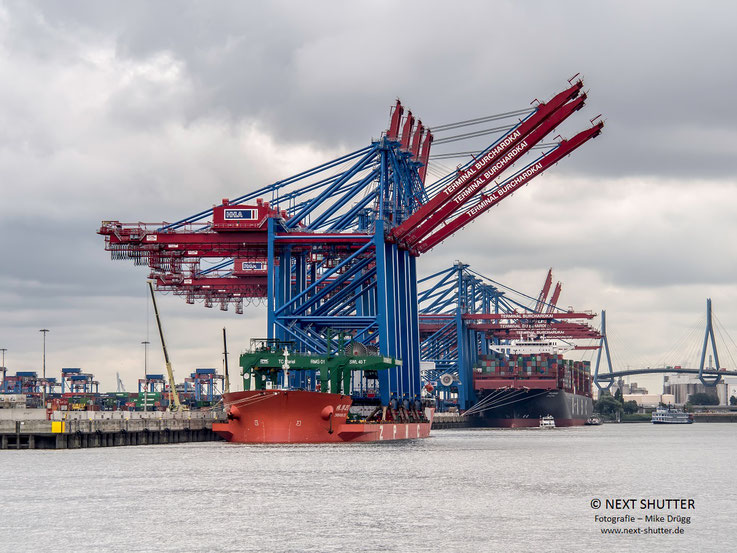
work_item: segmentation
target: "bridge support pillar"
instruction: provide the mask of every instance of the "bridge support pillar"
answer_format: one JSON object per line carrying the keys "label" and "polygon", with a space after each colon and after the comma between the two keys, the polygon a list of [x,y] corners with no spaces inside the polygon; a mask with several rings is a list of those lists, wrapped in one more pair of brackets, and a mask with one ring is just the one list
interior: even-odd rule
{"label": "bridge support pillar", "polygon": [[720,364],[715,339],[712,322],[712,307],[711,298],[707,298],[707,313],[706,330],[701,354],[698,377],[702,384],[705,386],[715,387],[721,380],[721,375],[714,375],[708,376],[704,374],[704,368],[706,353],[709,341],[711,342],[714,359],[716,363],[716,369],[720,370]]}
{"label": "bridge support pillar", "polygon": [[[603,309],[601,316],[601,332],[600,345],[597,357],[593,381],[599,390],[609,390],[614,382],[612,365],[606,330],[606,311]],[[608,375],[600,376],[599,373],[602,350],[606,351],[606,355],[608,370]],[[607,384],[602,386],[602,381]]]}

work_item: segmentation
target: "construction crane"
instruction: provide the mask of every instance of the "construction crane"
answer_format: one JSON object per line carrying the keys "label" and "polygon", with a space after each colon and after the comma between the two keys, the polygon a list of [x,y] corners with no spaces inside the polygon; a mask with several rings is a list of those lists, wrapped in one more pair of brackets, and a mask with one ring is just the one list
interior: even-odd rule
{"label": "construction crane", "polygon": [[163,331],[152,282],[148,281],[149,288],[151,296],[160,337],[168,376],[171,396],[174,406],[172,410],[175,411],[181,411],[182,407],[175,384],[173,371],[166,346]]}

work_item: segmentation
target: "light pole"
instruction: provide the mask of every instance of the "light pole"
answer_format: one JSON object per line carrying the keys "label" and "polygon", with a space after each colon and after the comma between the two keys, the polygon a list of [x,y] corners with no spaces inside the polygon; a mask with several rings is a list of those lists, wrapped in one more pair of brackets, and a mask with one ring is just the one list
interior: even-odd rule
{"label": "light pole", "polygon": [[5,360],[5,353],[7,350],[7,348],[0,348],[0,351],[2,351],[2,369],[1,367],[3,377],[2,386],[0,389],[0,391],[4,391],[5,385],[5,377],[6,373]]}
{"label": "light pole", "polygon": [[38,330],[43,333],[43,389],[42,393],[43,401],[43,408],[46,408],[46,352],[45,343],[46,335],[50,330],[45,328]]}
{"label": "light pole", "polygon": [[144,411],[147,412],[147,390],[148,386],[147,377],[147,348],[150,343],[148,340],[140,342],[144,345],[144,377],[145,375],[144,382]]}

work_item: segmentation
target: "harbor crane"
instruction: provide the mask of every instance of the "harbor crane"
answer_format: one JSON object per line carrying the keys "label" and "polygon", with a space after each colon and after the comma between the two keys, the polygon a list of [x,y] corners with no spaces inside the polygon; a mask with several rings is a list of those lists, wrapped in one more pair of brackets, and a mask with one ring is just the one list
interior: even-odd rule
{"label": "harbor crane", "polygon": [[[554,143],[551,149],[506,179],[504,175],[533,149],[544,148],[543,139],[584,106],[587,99],[582,80],[573,78],[563,91],[529,109],[508,112],[504,117],[515,118],[502,135],[473,159],[435,182],[427,183],[430,152],[435,133],[397,100],[392,110],[388,131],[364,147],[256,190],[231,198],[173,223],[127,223],[103,221],[98,233],[105,237],[105,246],[114,259],[126,259],[148,267],[157,288],[183,296],[188,303],[203,302],[206,307],[234,305],[239,314],[251,302],[267,303],[267,338],[295,343],[294,355],[303,352],[322,354],[335,349],[337,333],[349,335],[354,342],[378,347],[382,355],[401,360],[402,364],[378,374],[382,400],[388,401],[390,393],[416,395],[420,390],[420,334],[417,285],[417,259],[603,131],[603,122],[592,120],[590,128]],[[305,389],[315,376],[304,371],[289,374],[293,385]],[[477,324],[498,324],[488,319]]]}

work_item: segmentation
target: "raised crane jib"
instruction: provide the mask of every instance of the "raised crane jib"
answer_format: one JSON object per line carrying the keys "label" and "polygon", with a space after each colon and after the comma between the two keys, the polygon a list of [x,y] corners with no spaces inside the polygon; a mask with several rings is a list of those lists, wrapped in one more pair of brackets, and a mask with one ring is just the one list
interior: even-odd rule
{"label": "raised crane jib", "polygon": [[450,200],[427,217],[414,229],[407,234],[402,241],[410,247],[414,246],[445,222],[450,216],[498,177],[561,123],[575,112],[583,107],[587,95],[582,95],[558,109],[547,119],[533,131],[482,173],[477,175],[473,180],[457,190]]}
{"label": "raised crane jib", "polygon": [[408,111],[407,117],[405,123],[403,127],[402,134],[400,142],[400,146],[402,150],[409,150],[411,137],[415,119],[411,111]]}
{"label": "raised crane jib", "polygon": [[399,128],[404,109],[399,99],[397,99],[392,115],[389,129],[387,133],[387,138],[390,140],[397,140],[399,132]]}
{"label": "raised crane jib", "polygon": [[592,127],[579,133],[569,140],[560,141],[559,146],[517,174],[501,183],[488,195],[482,196],[481,201],[471,207],[446,224],[421,242],[416,247],[417,253],[424,253],[463,227],[511,194],[528,182],[590,139],[594,138],[600,134],[604,125],[602,121]]}
{"label": "raised crane jib", "polygon": [[553,313],[557,305],[561,293],[562,287],[562,283],[557,281],[553,294],[551,298],[546,313]]}
{"label": "raised crane jib", "polygon": [[427,167],[429,161],[430,149],[433,139],[432,132],[428,131],[425,136],[421,149],[420,154],[419,161],[422,165],[419,170],[420,181],[424,184],[426,179]]}
{"label": "raised crane jib", "polygon": [[421,139],[424,132],[424,127],[420,119],[418,121],[417,127],[413,135],[412,140],[411,153],[414,160],[419,158]]}
{"label": "raised crane jib", "polygon": [[548,272],[542,289],[537,300],[534,311],[538,313],[541,313],[546,301],[549,292],[552,285],[552,268],[550,268]]}
{"label": "raised crane jib", "polygon": [[472,165],[459,174],[455,180],[434,196],[403,223],[392,230],[392,235],[395,239],[399,239],[413,229],[431,213],[448,201],[457,191],[465,183],[484,170],[492,163],[525,137],[563,105],[577,96],[583,87],[583,82],[579,80],[567,89],[561,92],[548,102],[539,104],[533,113],[494,146]]}

